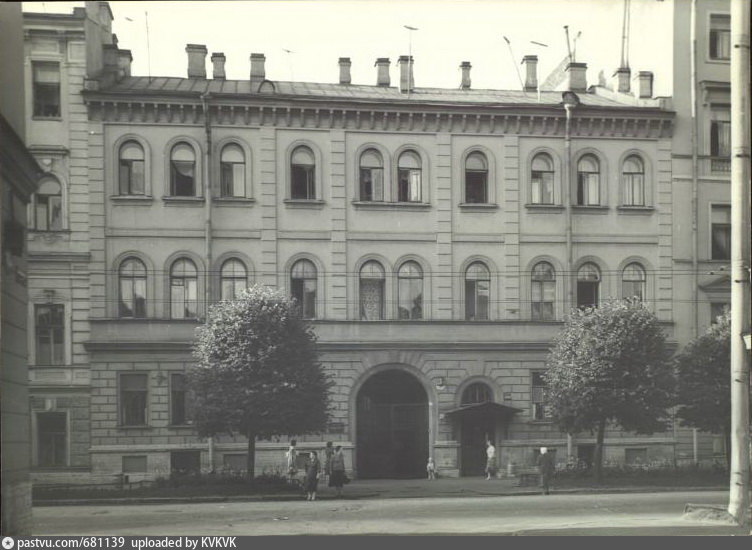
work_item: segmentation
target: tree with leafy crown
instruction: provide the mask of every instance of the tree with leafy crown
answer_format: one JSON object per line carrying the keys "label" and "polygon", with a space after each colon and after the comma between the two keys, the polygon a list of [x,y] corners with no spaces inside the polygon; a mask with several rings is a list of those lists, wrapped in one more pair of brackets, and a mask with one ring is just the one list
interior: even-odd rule
{"label": "tree with leafy crown", "polygon": [[728,467],[730,459],[728,452],[730,448],[731,420],[730,359],[730,313],[727,311],[716,319],[716,323],[709,327],[706,333],[689,342],[675,359],[677,382],[677,414],[682,420],[682,425],[693,427],[707,432],[724,434],[726,444],[726,458]]}
{"label": "tree with leafy crown", "polygon": [[258,437],[266,438],[287,434],[302,434],[323,431],[328,419],[329,400],[328,391],[332,384],[318,362],[315,335],[307,322],[301,318],[300,312],[294,301],[278,291],[258,285],[242,292],[235,300],[219,302],[210,307],[206,324],[198,328],[194,351],[196,362],[188,371],[188,383],[194,397],[193,418],[200,436],[212,436],[223,433],[245,435],[248,439],[247,476],[254,479],[255,442]]}
{"label": "tree with leafy crown", "polygon": [[666,428],[667,408],[671,405],[674,383],[665,336],[655,315],[642,303],[636,300],[610,300],[597,307],[572,310],[550,353],[544,378],[546,385],[546,401],[551,417],[563,432],[573,434],[583,431],[596,432],[596,445],[594,459],[594,474],[597,480],[601,480],[604,435],[608,423],[617,425],[626,431],[649,434]]}

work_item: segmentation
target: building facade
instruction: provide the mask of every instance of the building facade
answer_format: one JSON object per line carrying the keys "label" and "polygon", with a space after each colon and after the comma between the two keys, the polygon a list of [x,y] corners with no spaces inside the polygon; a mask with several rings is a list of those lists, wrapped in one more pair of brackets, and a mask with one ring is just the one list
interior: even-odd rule
{"label": "building facade", "polygon": [[[542,396],[542,375],[549,346],[571,307],[595,304],[610,297],[638,296],[650,305],[675,345],[687,337],[673,276],[684,227],[677,218],[675,114],[669,101],[652,97],[652,73],[639,72],[634,92],[587,85],[585,63],[570,63],[566,93],[538,91],[535,56],[527,56],[524,91],[474,90],[468,62],[463,63],[460,89],[420,88],[412,79],[413,60],[403,55],[394,84],[388,59],[378,58],[372,86],[351,83],[349,58],[340,58],[338,84],[289,82],[266,79],[263,54],[251,54],[248,80],[226,80],[224,54],[214,52],[208,79],[206,46],[188,44],[187,78],[130,77],[129,52],[117,48],[105,3],[86,3],[92,30],[73,16],[26,15],[29,83],[55,82],[54,64],[59,62],[59,115],[45,115],[29,128],[60,187],[59,194],[38,192],[34,208],[39,221],[28,243],[34,257],[30,286],[32,408],[37,479],[151,479],[177,469],[241,469],[247,443],[241,438],[200,439],[192,426],[184,375],[191,362],[192,338],[210,303],[230,298],[244,286],[263,283],[294,295],[318,336],[322,363],[334,380],[331,421],[324,434],[297,437],[303,450],[335,440],[346,449],[348,466],[360,477],[422,476],[428,455],[445,476],[482,474],[487,437],[496,443],[502,467],[531,465],[541,444],[555,451],[560,464],[570,456],[591,461],[595,440],[590,434],[563,435],[549,420]],[[685,437],[677,425],[668,432],[645,437],[611,429],[606,436],[606,458],[617,462],[676,461]],[[281,470],[286,439],[257,442],[257,471]],[[65,454],[44,465],[47,415],[54,413]],[[44,45],[47,26],[62,23],[76,28],[64,46]]]}

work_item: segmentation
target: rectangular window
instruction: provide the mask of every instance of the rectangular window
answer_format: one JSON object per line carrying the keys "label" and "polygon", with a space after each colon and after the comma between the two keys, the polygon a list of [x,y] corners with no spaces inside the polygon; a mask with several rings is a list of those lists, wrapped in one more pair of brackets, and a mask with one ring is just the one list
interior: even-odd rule
{"label": "rectangular window", "polygon": [[313,319],[316,315],[316,279],[292,279],[291,284],[292,295],[301,309],[302,317],[308,319]]}
{"label": "rectangular window", "polygon": [[147,473],[147,456],[142,455],[140,456],[122,456],[122,473]]}
{"label": "rectangular window", "polygon": [[171,160],[171,195],[177,197],[191,197],[196,196],[195,187],[195,162],[189,161]]}
{"label": "rectangular window", "polygon": [[399,169],[398,178],[398,202],[421,202],[421,170],[413,169]]}
{"label": "rectangular window", "polygon": [[61,365],[65,363],[64,352],[64,304],[46,304],[44,305],[35,305],[35,328],[36,350],[36,365]]}
{"label": "rectangular window", "polygon": [[553,172],[536,171],[532,171],[532,196],[531,198],[532,204],[554,204],[553,191]]}
{"label": "rectangular window", "polygon": [[221,197],[245,197],[245,164],[241,163],[222,162],[220,167],[221,193]]}
{"label": "rectangular window", "polygon": [[532,281],[532,319],[537,320],[550,320],[554,319],[555,283],[555,281]]}
{"label": "rectangular window", "polygon": [[192,319],[198,317],[197,284],[196,279],[171,279],[171,318],[176,319]]}
{"label": "rectangular window", "polygon": [[56,118],[61,116],[60,101],[60,68],[59,63],[51,62],[32,62],[33,82],[33,116],[37,117]]}
{"label": "rectangular window", "polygon": [[577,200],[577,205],[589,205],[587,206],[599,205],[599,174],[595,173],[590,173],[580,172],[578,175]]}
{"label": "rectangular window", "polygon": [[713,205],[711,208],[711,259],[716,260],[730,260],[731,235],[731,210],[730,206],[722,205]]}
{"label": "rectangular window", "polygon": [[383,169],[379,168],[360,168],[360,201],[375,201],[379,202],[384,200]]}
{"label": "rectangular window", "polygon": [[720,14],[713,14],[710,18],[709,47],[709,58],[716,60],[730,60],[731,46],[730,15]]}
{"label": "rectangular window", "polygon": [[147,416],[147,386],[148,378],[146,374],[121,374],[119,380],[120,422],[121,426],[143,426],[147,424],[146,420]]}
{"label": "rectangular window", "polygon": [[315,186],[314,171],[315,167],[311,165],[291,165],[291,199],[304,199],[311,200],[316,198],[315,193]]}
{"label": "rectangular window", "polygon": [[195,473],[200,472],[200,451],[174,451],[170,453],[171,465],[171,471],[175,473]]}
{"label": "rectangular window", "polygon": [[364,278],[360,280],[360,298],[361,320],[380,320],[384,318],[383,310],[384,298],[384,279],[368,279]]}
{"label": "rectangular window", "polygon": [[120,195],[143,195],[145,191],[144,183],[145,179],[144,160],[120,159],[119,170]]}
{"label": "rectangular window", "polygon": [[37,462],[39,467],[63,467],[67,465],[67,414],[63,412],[41,412],[37,414]]}
{"label": "rectangular window", "polygon": [[709,145],[709,151],[711,158],[711,172],[720,173],[730,173],[731,144],[731,132],[730,109],[728,106],[711,106],[711,115]]}
{"label": "rectangular window", "polygon": [[188,394],[185,374],[170,374],[170,425],[186,425],[191,423],[188,417]]}
{"label": "rectangular window", "polygon": [[643,465],[647,463],[647,448],[625,448],[625,464],[630,465]]}
{"label": "rectangular window", "polygon": [[468,203],[487,203],[487,172],[483,171],[465,171],[466,183],[466,194],[465,201]]}
{"label": "rectangular window", "polygon": [[422,319],[422,290],[423,280],[414,278],[400,278],[398,284],[398,294],[399,298],[398,309],[398,319]]}
{"label": "rectangular window", "polygon": [[35,228],[40,231],[58,231],[62,230],[62,197],[59,195],[51,195],[37,194],[35,197]]}
{"label": "rectangular window", "polygon": [[466,316],[466,320],[487,320],[489,307],[489,281],[477,280],[465,280],[465,294]]}
{"label": "rectangular window", "polygon": [[624,204],[628,206],[645,206],[644,191],[644,178],[643,174],[626,173],[628,174],[623,174],[624,186]]}
{"label": "rectangular window", "polygon": [[531,374],[532,380],[531,395],[531,399],[533,407],[533,420],[548,420],[550,417],[546,407],[544,394],[545,390],[545,382],[543,377],[544,373],[543,371],[533,371]]}

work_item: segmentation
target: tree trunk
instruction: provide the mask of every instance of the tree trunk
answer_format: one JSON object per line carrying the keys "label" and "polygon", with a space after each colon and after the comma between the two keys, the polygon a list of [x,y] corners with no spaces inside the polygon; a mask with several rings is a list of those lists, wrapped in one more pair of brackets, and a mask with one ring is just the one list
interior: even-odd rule
{"label": "tree trunk", "polygon": [[595,451],[594,462],[594,473],[596,481],[599,485],[602,481],[602,469],[603,447],[606,423],[605,419],[600,421],[598,428]]}
{"label": "tree trunk", "polygon": [[729,473],[731,472],[731,428],[729,424],[723,428],[724,442],[725,447],[724,452],[726,460],[726,465],[727,467],[726,472]]}
{"label": "tree trunk", "polygon": [[248,440],[247,467],[247,479],[251,481],[255,478],[255,447],[256,433],[251,429],[249,429],[247,434]]}

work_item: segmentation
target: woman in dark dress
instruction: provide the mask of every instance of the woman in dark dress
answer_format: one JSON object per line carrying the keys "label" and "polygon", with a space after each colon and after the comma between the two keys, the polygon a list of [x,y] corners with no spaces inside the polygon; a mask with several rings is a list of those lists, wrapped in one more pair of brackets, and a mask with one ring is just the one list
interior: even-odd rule
{"label": "woman in dark dress", "polygon": [[305,481],[305,490],[307,493],[307,500],[311,501],[316,500],[316,495],[320,471],[320,463],[316,451],[310,451],[310,460],[308,464]]}
{"label": "woman in dark dress", "polygon": [[337,446],[331,461],[331,471],[329,481],[329,486],[335,488],[337,497],[341,497],[342,488],[346,480],[344,457],[341,446]]}

